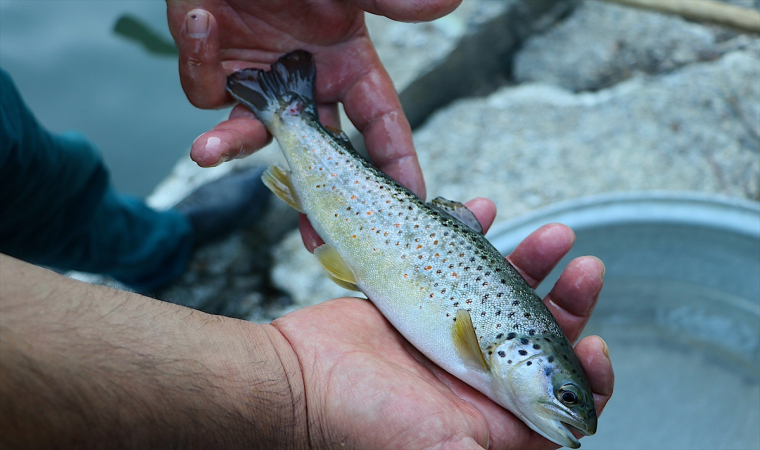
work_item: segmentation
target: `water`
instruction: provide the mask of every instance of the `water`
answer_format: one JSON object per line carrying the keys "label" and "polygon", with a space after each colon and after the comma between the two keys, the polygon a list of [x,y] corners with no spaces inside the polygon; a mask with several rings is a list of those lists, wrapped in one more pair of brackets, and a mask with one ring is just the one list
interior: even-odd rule
{"label": "water", "polygon": [[676,281],[610,277],[605,280],[604,293],[586,332],[603,336],[608,344],[616,375],[615,393],[600,419],[597,435],[582,440],[584,449],[760,449],[760,305],[712,289]]}
{"label": "water", "polygon": [[42,124],[52,131],[78,130],[99,147],[111,172],[114,183],[121,191],[140,196],[146,196],[159,181],[165,177],[179,157],[188,152],[193,139],[226,116],[222,111],[200,111],[188,102],[180,86],[176,58],[152,56],[138,46],[115,35],[112,30],[118,18],[126,13],[136,16],[170,39],[166,23],[165,2],[156,0],[129,1],[17,0],[0,0],[0,66],[11,74],[25,100]]}

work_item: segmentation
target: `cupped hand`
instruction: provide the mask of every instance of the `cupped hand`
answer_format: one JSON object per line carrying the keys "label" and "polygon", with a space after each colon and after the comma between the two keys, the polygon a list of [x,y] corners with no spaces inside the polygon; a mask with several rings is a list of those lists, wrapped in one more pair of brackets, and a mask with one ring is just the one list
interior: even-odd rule
{"label": "cupped hand", "polygon": [[[364,21],[364,11],[403,21],[433,20],[453,10],[461,0],[426,0],[411,2],[400,0],[321,0],[306,2],[298,0],[167,0],[169,28],[179,48],[180,79],[186,94],[194,105],[201,108],[219,108],[233,101],[225,90],[227,74],[246,67],[267,68],[283,54],[296,49],[305,49],[314,55],[317,68],[316,95],[321,121],[327,125],[339,127],[337,103],[342,102],[349,118],[363,135],[369,155],[376,166],[424,199],[425,195],[424,182],[413,146],[411,131],[390,78],[380,62],[368,34]],[[195,140],[190,155],[200,166],[212,166],[231,159],[247,155],[264,146],[271,138],[261,123],[244,107],[236,107],[228,119]]]}
{"label": "cupped hand", "polygon": [[[315,448],[339,447],[370,449],[406,448],[467,449],[541,449],[558,447],[531,430],[518,419],[483,395],[438,367],[417,351],[391,326],[371,303],[365,300],[344,297],[291,313],[272,323],[284,335],[297,355],[303,374],[311,445]],[[604,266],[596,257],[581,257],[570,262],[551,291],[544,300],[571,341],[577,339],[590,316],[602,287]],[[539,284],[572,246],[575,236],[567,226],[549,223],[526,238],[508,258],[534,288]],[[575,347],[593,390],[597,411],[601,413],[613,392],[614,376],[606,345],[598,336],[583,338]],[[496,212],[489,200],[480,199],[467,204],[487,230]]]}

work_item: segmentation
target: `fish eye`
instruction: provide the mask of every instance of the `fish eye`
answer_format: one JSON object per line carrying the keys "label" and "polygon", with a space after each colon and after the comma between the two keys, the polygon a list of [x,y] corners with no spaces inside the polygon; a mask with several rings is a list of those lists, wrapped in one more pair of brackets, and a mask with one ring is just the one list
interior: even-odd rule
{"label": "fish eye", "polygon": [[579,396],[577,392],[577,388],[571,384],[566,384],[560,388],[557,392],[557,396],[560,401],[567,406],[574,406],[578,404],[579,400]]}

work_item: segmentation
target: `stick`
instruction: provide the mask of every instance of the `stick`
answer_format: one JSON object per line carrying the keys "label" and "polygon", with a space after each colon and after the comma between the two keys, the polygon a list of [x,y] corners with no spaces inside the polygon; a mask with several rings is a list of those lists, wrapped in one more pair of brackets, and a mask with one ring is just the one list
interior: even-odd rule
{"label": "stick", "polygon": [[706,0],[605,0],[605,1],[623,4],[644,9],[649,9],[666,13],[675,14],[694,21],[715,23],[754,33],[760,33],[760,12],[753,9],[743,8],[714,1]]}

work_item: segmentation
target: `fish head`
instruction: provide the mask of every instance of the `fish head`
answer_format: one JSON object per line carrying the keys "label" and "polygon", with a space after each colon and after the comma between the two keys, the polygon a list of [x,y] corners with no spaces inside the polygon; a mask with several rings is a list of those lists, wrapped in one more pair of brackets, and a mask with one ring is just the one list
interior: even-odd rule
{"label": "fish head", "polygon": [[596,432],[597,418],[593,395],[581,365],[570,344],[564,336],[519,335],[511,332],[507,339],[494,348],[489,366],[492,374],[493,388],[497,401],[516,415],[535,431],[555,443],[572,448],[580,447],[579,440],[572,434],[573,429],[585,435],[592,435]]}

